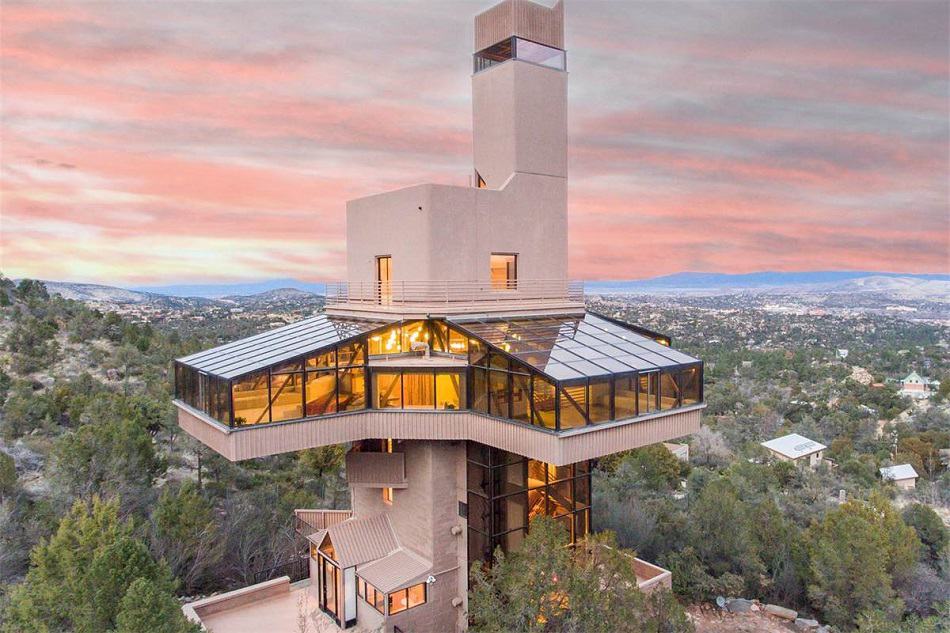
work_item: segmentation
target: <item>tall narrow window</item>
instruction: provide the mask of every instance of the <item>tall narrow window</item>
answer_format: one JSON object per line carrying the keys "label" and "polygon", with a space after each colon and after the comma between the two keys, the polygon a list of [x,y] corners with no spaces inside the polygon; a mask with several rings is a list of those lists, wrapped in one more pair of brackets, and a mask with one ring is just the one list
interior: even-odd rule
{"label": "tall narrow window", "polygon": [[392,301],[392,257],[388,255],[376,257],[377,302],[383,305],[389,305]]}
{"label": "tall narrow window", "polygon": [[[393,488],[383,488],[382,492],[382,496],[384,503],[391,505],[393,501]],[[385,439],[383,447],[383,452],[389,453],[393,452],[393,439]]]}
{"label": "tall narrow window", "polygon": [[491,253],[490,270],[491,280],[493,289],[501,290],[512,289],[516,288],[517,282],[517,254]]}

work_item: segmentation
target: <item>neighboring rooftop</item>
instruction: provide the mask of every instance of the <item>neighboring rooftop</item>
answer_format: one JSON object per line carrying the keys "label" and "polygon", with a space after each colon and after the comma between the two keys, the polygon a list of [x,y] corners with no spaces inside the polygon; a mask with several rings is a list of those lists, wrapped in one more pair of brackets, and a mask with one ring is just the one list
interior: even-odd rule
{"label": "neighboring rooftop", "polygon": [[893,466],[880,468],[880,472],[882,479],[892,481],[897,481],[909,479],[916,479],[919,475],[911,464],[902,464]]}
{"label": "neighboring rooftop", "polygon": [[768,449],[791,459],[796,459],[807,456],[827,448],[825,445],[795,433],[760,443],[761,445]]}

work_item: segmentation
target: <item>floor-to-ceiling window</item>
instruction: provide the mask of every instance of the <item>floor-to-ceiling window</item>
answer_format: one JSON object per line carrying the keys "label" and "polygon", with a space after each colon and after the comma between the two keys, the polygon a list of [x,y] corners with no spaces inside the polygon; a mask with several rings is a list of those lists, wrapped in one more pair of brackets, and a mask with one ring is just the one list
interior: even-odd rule
{"label": "floor-to-ceiling window", "polygon": [[477,560],[489,561],[496,546],[511,552],[518,547],[526,535],[531,519],[539,515],[551,516],[563,525],[572,543],[582,539],[590,530],[591,469],[589,461],[563,466],[556,466],[469,441],[467,447],[467,470],[469,546],[469,562]]}

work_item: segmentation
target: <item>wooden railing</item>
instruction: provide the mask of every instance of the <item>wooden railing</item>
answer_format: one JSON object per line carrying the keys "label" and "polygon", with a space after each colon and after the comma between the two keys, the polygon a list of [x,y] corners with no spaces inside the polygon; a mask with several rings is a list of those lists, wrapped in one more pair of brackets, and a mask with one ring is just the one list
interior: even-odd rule
{"label": "wooden railing", "polygon": [[353,515],[351,510],[298,509],[297,509],[294,511],[295,519],[295,529],[297,533],[304,537],[306,537],[320,530],[323,530],[348,519]]}

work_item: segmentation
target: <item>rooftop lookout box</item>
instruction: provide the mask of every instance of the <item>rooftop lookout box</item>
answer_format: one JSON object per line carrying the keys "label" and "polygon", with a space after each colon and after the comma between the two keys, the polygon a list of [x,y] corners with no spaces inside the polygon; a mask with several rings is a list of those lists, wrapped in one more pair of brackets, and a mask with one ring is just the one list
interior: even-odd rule
{"label": "rooftop lookout box", "polygon": [[[703,402],[703,361],[672,348],[669,337],[585,310],[583,284],[567,278],[567,81],[562,2],[549,6],[523,0],[506,0],[475,17],[473,92],[474,164],[470,188],[428,184],[350,201],[347,206],[347,279],[329,284],[326,312],[286,326],[175,360],[178,423],[186,432],[232,461],[345,443],[351,511],[301,509],[296,513],[302,548],[285,577],[262,570],[259,584],[184,607],[189,616],[220,633],[256,630],[295,631],[298,596],[332,627],[443,632],[466,629],[468,570],[473,562],[490,563],[493,550],[517,550],[534,516],[549,515],[562,524],[572,544],[592,530],[592,471],[598,458],[620,451],[683,437],[698,430]],[[644,591],[670,585],[670,573],[640,560],[631,560]]]}

